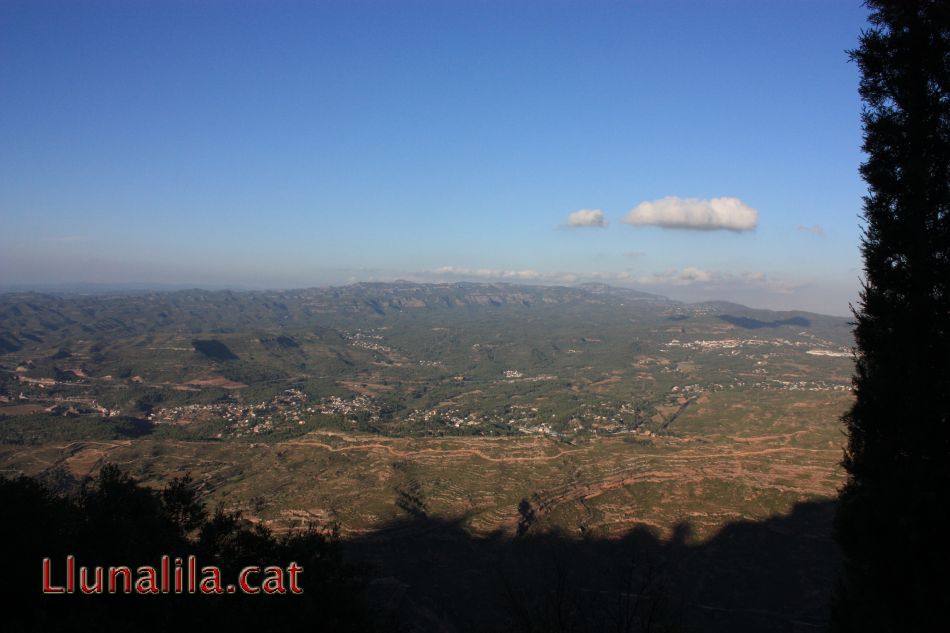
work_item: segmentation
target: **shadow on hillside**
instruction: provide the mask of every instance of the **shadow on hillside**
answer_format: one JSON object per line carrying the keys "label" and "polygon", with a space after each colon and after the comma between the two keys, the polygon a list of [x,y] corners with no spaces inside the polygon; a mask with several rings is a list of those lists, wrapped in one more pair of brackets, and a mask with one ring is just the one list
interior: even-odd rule
{"label": "shadow on hillside", "polygon": [[147,420],[128,416],[122,418],[115,423],[114,430],[116,435],[121,438],[135,439],[150,435],[154,432],[155,425]]}
{"label": "shadow on hillside", "polygon": [[[0,477],[0,503],[6,520],[0,521],[0,542],[7,573],[0,576],[0,591],[13,607],[4,616],[4,630],[49,632],[73,630],[125,631],[216,630],[369,632],[457,633],[504,631],[522,633],[608,633],[811,631],[824,628],[826,605],[836,571],[836,549],[831,538],[833,501],[798,503],[788,515],[729,524],[707,541],[694,540],[686,523],[677,526],[668,540],[639,528],[620,538],[575,538],[563,534],[538,532],[529,503],[520,504],[517,535],[472,536],[464,528],[465,521],[433,519],[407,494],[403,504],[412,518],[344,543],[329,534],[308,530],[276,536],[266,528],[223,510],[208,511],[189,477],[174,480],[162,489],[147,488],[112,464],[74,490],[61,474],[51,473],[44,480]],[[126,565],[130,570],[192,555],[204,565],[217,565],[230,583],[249,565],[288,567],[293,560],[302,566],[301,593],[260,595],[221,589],[217,595],[155,590],[152,595],[129,595],[130,587],[111,596],[98,581],[93,595],[48,595],[41,593],[41,560],[56,561],[55,583],[65,583],[67,554],[87,567]]]}
{"label": "shadow on hillside", "polygon": [[782,320],[764,321],[748,317],[729,315],[719,315],[717,318],[728,323],[741,328],[748,329],[775,328],[788,325],[792,325],[800,327],[808,327],[812,324],[810,320],[800,316],[790,318]]}
{"label": "shadow on hillside", "polygon": [[350,556],[371,562],[377,570],[369,594],[374,606],[388,611],[395,622],[412,631],[709,631],[812,631],[824,628],[828,599],[836,572],[837,552],[831,536],[834,501],[800,503],[788,514],[759,522],[745,521],[729,524],[708,541],[695,542],[686,523],[678,526],[669,540],[659,539],[648,530],[638,529],[619,539],[578,539],[556,534],[473,537],[456,522],[417,517],[345,544]]}

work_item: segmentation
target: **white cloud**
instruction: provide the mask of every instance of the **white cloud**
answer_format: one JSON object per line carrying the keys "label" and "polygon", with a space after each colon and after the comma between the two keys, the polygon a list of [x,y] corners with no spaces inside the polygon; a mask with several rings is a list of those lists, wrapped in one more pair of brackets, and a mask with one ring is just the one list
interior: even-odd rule
{"label": "white cloud", "polygon": [[623,256],[632,258],[636,258],[645,256],[647,254],[643,251],[627,251],[622,253]]}
{"label": "white cloud", "polygon": [[816,224],[811,226],[798,225],[797,229],[801,232],[805,232],[817,236],[823,236],[824,232],[823,228],[820,224]]}
{"label": "white cloud", "polygon": [[437,277],[445,279],[476,279],[490,281],[499,281],[548,284],[572,284],[586,281],[621,282],[628,282],[634,279],[633,275],[628,271],[606,272],[601,271],[583,272],[549,272],[530,269],[514,270],[445,266],[420,274],[425,278]]}
{"label": "white cloud", "polygon": [[491,280],[538,281],[550,280],[555,273],[544,273],[530,269],[514,270],[479,268],[479,269],[450,266],[444,266],[429,272],[437,276],[453,278],[473,278]]}
{"label": "white cloud", "polygon": [[691,285],[696,283],[707,282],[713,279],[715,273],[692,267],[688,267],[681,270],[675,269],[658,273],[637,276],[634,281],[638,284],[649,286],[653,286],[670,285],[674,286]]}
{"label": "white cloud", "polygon": [[451,266],[405,274],[401,277],[420,282],[482,281],[534,285],[572,285],[588,282],[598,282],[650,292],[686,302],[720,300],[726,300],[757,307],[786,310],[803,309],[832,314],[847,314],[847,299],[853,298],[856,285],[852,282],[839,284],[844,291],[827,280],[774,278],[761,271],[731,272],[690,266],[651,273],[628,270],[617,271],[553,272],[529,269],[470,268]]}
{"label": "white cloud", "polygon": [[605,218],[603,211],[599,209],[582,209],[577,211],[570,213],[566,222],[563,226],[570,228],[578,228],[587,227],[604,228],[609,224]]}
{"label": "white cloud", "polygon": [[449,280],[460,280],[471,279],[533,284],[571,284],[594,281],[620,284],[625,286],[662,288],[703,287],[714,289],[742,288],[763,290],[780,293],[787,293],[799,288],[800,284],[770,278],[762,272],[750,272],[734,273],[705,269],[693,266],[646,274],[636,274],[626,271],[551,272],[528,269],[515,270],[511,269],[474,268],[445,266],[416,274],[423,278],[437,278]]}
{"label": "white cloud", "polygon": [[687,267],[680,269],[676,269],[632,278],[633,283],[645,286],[703,286],[722,289],[739,287],[760,289],[780,293],[788,293],[797,289],[801,285],[782,280],[771,279],[765,273],[757,272],[732,273],[703,269],[696,267]]}
{"label": "white cloud", "polygon": [[757,228],[758,212],[738,199],[731,197],[723,197],[710,199],[686,198],[669,196],[658,200],[642,202],[632,209],[623,222],[634,225],[649,225],[673,229],[749,231]]}

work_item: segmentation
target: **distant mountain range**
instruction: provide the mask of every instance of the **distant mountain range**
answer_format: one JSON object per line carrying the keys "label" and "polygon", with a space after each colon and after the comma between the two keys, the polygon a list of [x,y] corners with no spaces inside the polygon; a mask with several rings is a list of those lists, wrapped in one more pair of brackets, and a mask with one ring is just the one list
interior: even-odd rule
{"label": "distant mountain range", "polygon": [[9,353],[39,343],[49,344],[76,336],[133,335],[168,329],[202,332],[257,327],[322,325],[332,327],[371,322],[391,316],[436,311],[515,311],[560,309],[584,318],[584,311],[623,310],[648,319],[664,315],[675,320],[695,315],[714,316],[739,328],[808,328],[827,339],[850,345],[851,334],[847,319],[798,311],[782,312],[753,309],[725,302],[683,303],[655,294],[595,283],[569,287],[460,282],[432,284],[399,281],[390,283],[359,283],[346,286],[272,291],[191,290],[82,294],[62,292],[11,292],[0,294],[0,353]]}

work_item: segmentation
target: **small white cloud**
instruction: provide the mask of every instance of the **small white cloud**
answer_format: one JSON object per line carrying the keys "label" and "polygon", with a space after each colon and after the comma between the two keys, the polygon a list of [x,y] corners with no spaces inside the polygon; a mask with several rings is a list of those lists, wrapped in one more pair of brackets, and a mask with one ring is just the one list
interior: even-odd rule
{"label": "small white cloud", "polygon": [[649,225],[672,229],[749,231],[757,228],[758,212],[735,197],[723,197],[710,199],[686,198],[669,196],[658,200],[642,202],[632,209],[623,221],[632,225]]}
{"label": "small white cloud", "polygon": [[686,267],[679,273],[679,279],[687,283],[707,283],[713,280],[715,276],[715,273],[695,267]]}
{"label": "small white cloud", "polygon": [[696,283],[707,282],[714,278],[714,273],[693,267],[688,267],[681,270],[670,270],[636,277],[635,282],[642,285],[649,286],[653,286],[670,285],[674,286],[689,285]]}
{"label": "small white cloud", "polygon": [[816,224],[811,226],[798,225],[797,229],[801,232],[805,232],[817,236],[824,236],[824,229],[820,224]]}
{"label": "small white cloud", "polygon": [[702,269],[697,267],[686,267],[679,270],[671,270],[637,277],[633,279],[634,283],[644,286],[703,286],[719,289],[742,288],[752,288],[785,294],[791,292],[801,286],[787,281],[772,279],[761,272],[730,273],[726,272]]}
{"label": "small white cloud", "polygon": [[562,226],[569,228],[582,228],[586,227],[601,228],[606,228],[608,223],[604,216],[603,210],[597,209],[582,209],[577,211],[570,213],[566,221]]}
{"label": "small white cloud", "polygon": [[491,281],[499,281],[550,284],[572,284],[586,281],[619,282],[632,280],[633,276],[629,271],[555,272],[544,272],[531,269],[515,270],[479,268],[469,268],[450,266],[444,266],[419,274],[425,278],[437,277],[444,279],[475,279]]}
{"label": "small white cloud", "polygon": [[774,293],[787,294],[799,288],[800,284],[770,278],[762,272],[745,272],[735,273],[712,270],[691,266],[649,274],[635,274],[628,271],[549,272],[530,269],[516,270],[444,266],[439,268],[415,274],[423,279],[496,281],[533,284],[574,284],[584,282],[616,283],[621,285],[635,287],[648,287],[662,291],[689,288],[701,288],[717,292],[739,289],[766,291]]}
{"label": "small white cloud", "polygon": [[490,280],[540,281],[548,280],[552,277],[552,273],[542,273],[531,269],[517,270],[510,270],[481,268],[477,269],[449,266],[444,266],[431,271],[438,276],[457,278],[474,278]]}

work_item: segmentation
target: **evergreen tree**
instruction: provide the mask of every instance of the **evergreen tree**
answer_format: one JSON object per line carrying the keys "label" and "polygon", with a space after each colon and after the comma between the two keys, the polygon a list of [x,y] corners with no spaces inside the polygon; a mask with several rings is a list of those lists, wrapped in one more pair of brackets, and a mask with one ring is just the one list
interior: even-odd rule
{"label": "evergreen tree", "polygon": [[842,491],[835,532],[844,557],[842,578],[833,603],[834,628],[841,631],[913,631],[941,629],[950,618],[950,536],[946,533],[944,516],[950,508],[950,295],[950,50],[950,4],[945,0],[869,0],[870,28],[861,35],[859,47],[850,54],[861,70],[860,94],[865,104],[863,115],[865,161],[860,171],[869,188],[864,200],[865,232],[862,245],[866,277],[856,318],[856,402],[844,419],[849,436],[843,464],[849,477]]}

